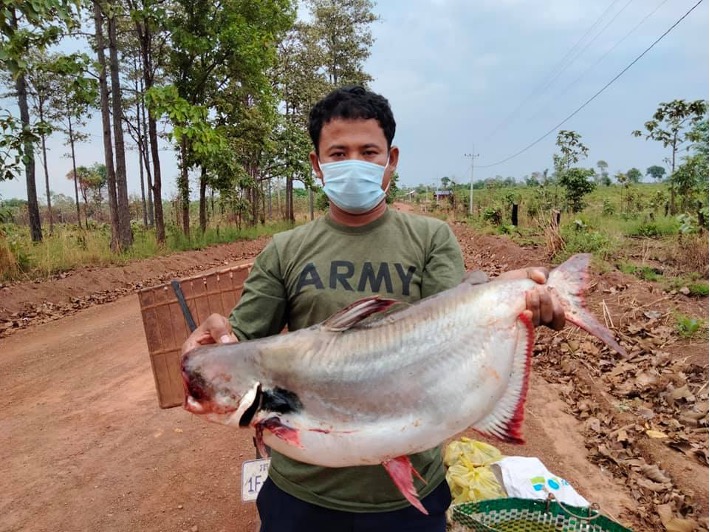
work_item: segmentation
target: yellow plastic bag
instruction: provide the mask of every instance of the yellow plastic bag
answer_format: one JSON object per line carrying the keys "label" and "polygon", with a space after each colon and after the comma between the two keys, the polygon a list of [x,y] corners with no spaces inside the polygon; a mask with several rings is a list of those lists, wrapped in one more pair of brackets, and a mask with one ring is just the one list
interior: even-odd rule
{"label": "yellow plastic bag", "polygon": [[499,460],[503,457],[499,450],[493,446],[463,436],[460,440],[452,441],[446,448],[444,462],[448,467],[446,478],[451,491],[454,504],[507,497],[506,493],[500,485],[489,465]]}

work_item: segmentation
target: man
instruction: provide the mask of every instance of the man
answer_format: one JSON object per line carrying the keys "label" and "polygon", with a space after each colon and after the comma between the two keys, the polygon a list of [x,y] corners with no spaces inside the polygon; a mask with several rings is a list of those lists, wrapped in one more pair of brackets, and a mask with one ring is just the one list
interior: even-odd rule
{"label": "man", "polygon": [[[293,331],[320,322],[359,298],[379,294],[411,303],[457,285],[465,275],[462,254],[450,227],[440,220],[389,210],[384,199],[399,159],[399,149],[392,145],[396,125],[387,99],[357,86],[335,90],[314,106],[309,119],[309,132],[315,149],[309,156],[313,170],[322,182],[330,204],[328,215],[276,236],[256,259],[240,300],[228,319],[218,315],[211,316],[185,341],[184,352],[204,343],[238,341],[278,334],[286,324]],[[274,451],[267,481],[259,494],[257,504],[264,532],[387,531],[445,532],[445,512],[452,500],[445,479],[440,447],[411,456],[410,460],[425,482],[414,483],[429,516],[410,506],[381,466],[330,468],[301,463]],[[565,318],[559,304],[541,287],[528,296],[527,306],[534,324],[561,328]],[[540,267],[505,273],[505,277],[529,277],[543,284],[548,273]]]}

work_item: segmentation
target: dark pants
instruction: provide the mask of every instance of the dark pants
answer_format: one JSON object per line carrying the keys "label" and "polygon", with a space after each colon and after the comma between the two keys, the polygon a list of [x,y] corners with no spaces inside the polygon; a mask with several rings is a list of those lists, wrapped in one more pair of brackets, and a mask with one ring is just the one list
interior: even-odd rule
{"label": "dark pants", "polygon": [[451,497],[448,485],[445,480],[435,490],[421,501],[429,513],[428,517],[412,506],[398,510],[373,513],[358,513],[332,510],[305,502],[286,493],[278,487],[268,478],[257,497],[257,506],[261,520],[260,532],[446,532],[445,513],[451,502]]}

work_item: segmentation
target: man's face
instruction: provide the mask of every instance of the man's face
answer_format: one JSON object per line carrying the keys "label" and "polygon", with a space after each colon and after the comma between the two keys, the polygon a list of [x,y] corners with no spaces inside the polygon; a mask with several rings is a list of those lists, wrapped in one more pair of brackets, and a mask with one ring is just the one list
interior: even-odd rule
{"label": "man's face", "polygon": [[348,120],[337,118],[324,124],[321,132],[319,144],[319,156],[314,152],[310,152],[310,161],[313,169],[318,177],[323,181],[323,175],[320,169],[319,162],[326,163],[355,159],[373,163],[383,166],[387,165],[383,179],[382,188],[386,190],[398,161],[398,148],[393,145],[390,149],[388,161],[387,141],[379,124],[376,119],[360,119]]}

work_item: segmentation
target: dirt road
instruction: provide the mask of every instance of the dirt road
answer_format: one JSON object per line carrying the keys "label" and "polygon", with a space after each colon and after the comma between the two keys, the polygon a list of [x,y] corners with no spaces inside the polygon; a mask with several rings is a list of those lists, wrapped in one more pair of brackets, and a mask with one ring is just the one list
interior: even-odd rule
{"label": "dirt road", "polygon": [[[137,298],[131,295],[109,304],[88,309],[69,317],[17,333],[1,342],[0,372],[5,383],[0,435],[0,476],[4,495],[0,504],[0,530],[7,531],[142,530],[146,531],[219,530],[253,530],[255,505],[240,502],[240,463],[254,454],[249,433],[203,422],[178,408],[161,410],[157,404]],[[535,380],[530,395],[526,433],[529,443],[516,452],[540,455],[562,475],[579,480],[580,490],[616,514],[627,498],[622,489],[615,493],[613,479],[584,460],[584,442],[569,440],[577,422],[561,410],[564,406],[544,382]]]}
{"label": "dirt road", "polygon": [[[240,500],[240,462],[254,457],[250,433],[207,423],[177,408],[166,410],[158,408],[136,294],[109,303],[90,307],[57,320],[28,327],[0,340],[0,378],[3,385],[0,437],[0,531],[253,531],[256,525],[255,505]],[[500,446],[504,453],[539,456],[552,471],[569,480],[588,499],[599,503],[607,514],[621,518],[637,506],[628,487],[608,470],[588,461],[584,425],[569,413],[562,386],[549,383],[534,374],[526,410],[525,434],[529,443],[521,447]],[[515,267],[530,260],[530,253],[506,254],[507,244],[496,249],[488,245],[478,256],[469,255],[470,261],[494,261],[498,266]],[[707,474],[707,468],[697,467],[684,474]],[[462,247],[472,246],[462,237]]]}

